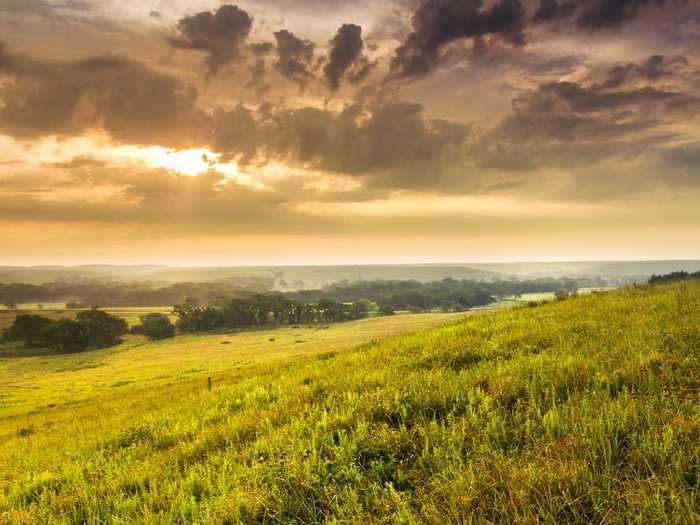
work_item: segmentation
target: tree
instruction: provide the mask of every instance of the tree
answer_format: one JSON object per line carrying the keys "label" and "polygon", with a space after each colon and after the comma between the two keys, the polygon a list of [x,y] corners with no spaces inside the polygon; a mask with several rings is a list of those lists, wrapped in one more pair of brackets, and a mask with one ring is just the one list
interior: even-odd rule
{"label": "tree", "polygon": [[379,301],[378,304],[379,310],[382,315],[386,316],[395,315],[395,311],[394,307],[390,302],[386,301]]}
{"label": "tree", "polygon": [[128,332],[128,325],[124,319],[112,315],[100,310],[94,309],[87,311],[79,312],[76,317],[76,321],[87,328],[89,335],[89,346],[95,348],[105,348],[116,345],[121,341],[121,337]]}
{"label": "tree", "polygon": [[351,319],[355,320],[364,318],[368,317],[371,304],[368,300],[360,300],[355,302],[351,305],[350,314]]}
{"label": "tree", "polygon": [[154,340],[159,340],[174,337],[175,333],[175,327],[171,322],[167,315],[160,313],[151,313],[140,317],[141,321],[141,325],[133,328],[131,332],[143,334]]}
{"label": "tree", "polygon": [[174,306],[174,312],[179,318],[177,325],[180,330],[187,332],[193,332],[213,330],[224,326],[225,316],[221,309],[210,307],[200,307],[188,304]]}
{"label": "tree", "polygon": [[16,302],[11,300],[9,300],[5,302],[4,305],[8,310],[17,310],[18,308],[18,306]]}
{"label": "tree", "polygon": [[42,340],[44,330],[54,322],[50,319],[37,315],[18,315],[15,320],[13,325],[7,330],[7,339],[23,340],[26,347],[34,346]]}
{"label": "tree", "polygon": [[61,353],[72,353],[86,351],[90,346],[90,331],[87,325],[80,322],[67,319],[61,319],[47,327],[43,333],[43,338],[49,348]]}

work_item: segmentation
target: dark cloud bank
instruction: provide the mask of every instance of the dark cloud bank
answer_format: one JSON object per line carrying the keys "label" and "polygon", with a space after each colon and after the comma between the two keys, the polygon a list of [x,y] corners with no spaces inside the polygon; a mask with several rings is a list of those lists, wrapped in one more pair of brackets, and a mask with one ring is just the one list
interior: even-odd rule
{"label": "dark cloud bank", "polygon": [[[697,73],[688,57],[656,54],[641,62],[616,64],[593,79],[561,82],[544,81],[516,92],[512,111],[484,130],[480,126],[428,117],[424,106],[389,97],[359,99],[339,109],[262,104],[257,108],[242,106],[203,111],[198,103],[199,93],[177,77],[159,72],[129,58],[106,56],[71,62],[41,61],[0,46],[0,73],[12,80],[0,86],[0,131],[21,139],[52,135],[69,136],[100,127],[121,143],[183,147],[204,146],[244,165],[261,165],[273,161],[361,178],[369,186],[377,188],[444,191],[453,193],[481,191],[485,187],[509,188],[531,182],[529,173],[542,168],[592,166],[611,158],[630,160],[652,153],[671,169],[685,169],[698,147],[677,145],[683,138],[666,127],[676,122],[688,122],[697,117],[700,104],[688,79]],[[419,3],[412,17],[413,31],[389,59],[390,77],[372,81],[376,84],[424,76],[438,66],[448,46],[469,39],[478,48],[500,45],[518,48],[526,45],[529,28],[569,20],[580,30],[607,29],[644,15],[647,11],[671,7],[664,2],[594,0],[565,3],[545,0],[534,11],[515,0],[503,0],[487,5],[475,0],[425,0]],[[327,53],[320,52],[316,44],[284,28],[273,33],[274,42],[252,41],[253,17],[238,7],[226,4],[215,11],[197,13],[182,19],[168,42],[177,49],[205,52],[208,74],[215,75],[230,64],[246,61],[251,71],[250,86],[263,95],[269,88],[269,69],[303,88],[319,79],[333,94],[344,84],[365,81],[376,64],[369,59],[361,26],[344,23],[329,42]],[[487,181],[489,173],[516,172],[520,175],[495,176]]]}

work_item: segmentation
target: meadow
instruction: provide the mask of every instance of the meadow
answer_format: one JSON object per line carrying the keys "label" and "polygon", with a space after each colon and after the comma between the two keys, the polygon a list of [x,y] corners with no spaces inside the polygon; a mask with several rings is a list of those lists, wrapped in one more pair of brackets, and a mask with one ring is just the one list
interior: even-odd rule
{"label": "meadow", "polygon": [[[219,381],[219,376],[240,372],[255,365],[278,361],[290,362],[295,359],[325,352],[346,350],[368,342],[430,327],[455,318],[461,314],[406,314],[330,325],[317,325],[184,335],[161,341],[151,341],[142,336],[127,335],[123,344],[112,348],[65,355],[55,354],[45,349],[27,349],[20,343],[0,345],[0,418],[9,413],[24,413],[49,405],[57,405],[107,396],[120,395],[132,390],[157,388],[172,382],[198,380],[206,384],[208,376]],[[119,309],[109,309],[116,314]]]}
{"label": "meadow", "polygon": [[[117,349],[76,356],[4,357],[0,383],[39,388],[20,397],[4,388],[5,404],[0,411],[0,523],[695,523],[700,520],[700,282],[658,286],[643,286],[461,317],[403,316],[365,320],[324,330],[298,329],[183,337],[160,344],[131,339]],[[224,364],[230,345],[242,354]],[[136,383],[110,386],[137,377]],[[209,366],[191,376],[183,372]]]}

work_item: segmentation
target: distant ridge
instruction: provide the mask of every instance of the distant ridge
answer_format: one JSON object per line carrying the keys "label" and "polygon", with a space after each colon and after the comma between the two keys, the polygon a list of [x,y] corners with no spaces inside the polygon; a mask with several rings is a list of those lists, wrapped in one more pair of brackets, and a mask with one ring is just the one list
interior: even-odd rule
{"label": "distant ridge", "polygon": [[569,277],[593,277],[643,280],[654,274],[665,274],[677,271],[695,272],[700,270],[700,260],[662,260],[658,261],[589,261],[555,262],[473,263],[464,264],[450,263],[350,265],[266,266],[236,266],[180,267],[161,265],[110,265],[104,264],[72,266],[47,265],[28,267],[0,266],[0,283],[20,282],[31,284],[40,284],[58,280],[87,279],[160,282],[165,283],[221,281],[232,279],[259,277],[272,278],[289,282],[304,281],[307,286],[321,286],[345,280],[416,280],[424,282],[447,278],[481,280],[520,278]]}

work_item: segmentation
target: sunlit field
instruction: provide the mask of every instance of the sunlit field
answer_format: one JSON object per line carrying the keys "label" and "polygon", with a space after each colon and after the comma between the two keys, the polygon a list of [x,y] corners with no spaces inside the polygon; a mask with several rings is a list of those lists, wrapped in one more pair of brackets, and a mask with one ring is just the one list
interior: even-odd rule
{"label": "sunlit field", "polygon": [[[0,523],[697,523],[700,500],[700,289],[699,283],[628,289],[460,318],[425,316],[373,319],[322,330],[288,329],[257,333],[189,337],[156,344],[130,340],[118,349],[79,356],[4,358],[1,384],[12,376],[15,386],[35,391],[12,395],[5,407],[0,440]],[[371,342],[376,333],[401,334],[411,326],[421,332]],[[121,387],[117,383],[132,380],[140,384]],[[202,374],[215,375],[210,386]],[[447,325],[424,329],[435,322]]]}
{"label": "sunlit field", "polygon": [[[150,341],[141,336],[127,336],[125,342],[118,347],[66,355],[55,354],[43,349],[25,349],[21,343],[0,345],[0,417],[9,413],[25,413],[37,408],[73,402],[103,396],[112,396],[136,389],[160,387],[165,384],[198,378],[205,383],[208,376],[218,381],[220,375],[239,375],[252,365],[282,360],[289,361],[328,351],[341,351],[375,340],[427,328],[459,317],[464,314],[420,314],[391,316],[323,326],[306,326],[209,334],[185,335],[162,341]],[[113,309],[114,313],[127,310]]]}

